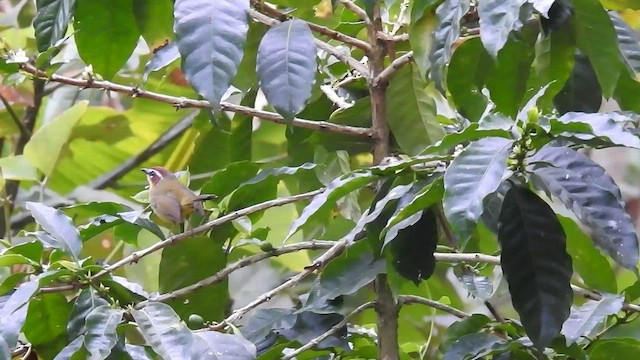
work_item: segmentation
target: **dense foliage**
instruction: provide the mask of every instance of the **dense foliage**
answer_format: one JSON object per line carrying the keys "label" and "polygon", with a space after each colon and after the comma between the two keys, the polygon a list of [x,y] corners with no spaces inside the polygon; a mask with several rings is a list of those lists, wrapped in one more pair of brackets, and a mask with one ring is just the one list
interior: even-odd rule
{"label": "dense foliage", "polygon": [[[591,154],[605,148],[640,149],[640,36],[640,4],[631,0],[109,0],[7,0],[0,2],[0,100],[0,195],[4,209],[0,222],[0,359],[369,359],[540,359],[627,359],[640,352],[637,218],[627,205],[638,197],[623,191]],[[151,214],[142,166],[163,165],[196,191],[218,197],[205,203],[207,214],[178,229]]]}

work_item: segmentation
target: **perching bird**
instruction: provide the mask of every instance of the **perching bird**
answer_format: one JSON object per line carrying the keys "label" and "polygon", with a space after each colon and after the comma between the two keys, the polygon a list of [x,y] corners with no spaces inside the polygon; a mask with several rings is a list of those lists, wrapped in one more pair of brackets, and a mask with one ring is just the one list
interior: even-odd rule
{"label": "perching bird", "polygon": [[194,212],[199,215],[204,215],[204,211],[202,201],[209,200],[216,198],[212,195],[198,195],[191,190],[181,182],[178,179],[173,173],[161,166],[156,166],[151,168],[144,168],[140,170],[146,174],[149,185],[149,199],[150,205],[155,214],[161,219],[176,224],[180,224],[188,220],[189,216]]}

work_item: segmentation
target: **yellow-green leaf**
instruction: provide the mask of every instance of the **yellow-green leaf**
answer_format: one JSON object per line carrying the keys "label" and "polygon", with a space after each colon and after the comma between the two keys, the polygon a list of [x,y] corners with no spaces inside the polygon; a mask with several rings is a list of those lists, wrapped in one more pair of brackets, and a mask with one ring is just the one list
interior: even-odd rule
{"label": "yellow-green leaf", "polygon": [[23,154],[16,156],[11,156],[3,158],[0,158],[0,168],[2,171],[2,178],[10,180],[18,180],[22,181],[26,180],[30,180],[34,181],[38,179],[38,175],[36,169]]}

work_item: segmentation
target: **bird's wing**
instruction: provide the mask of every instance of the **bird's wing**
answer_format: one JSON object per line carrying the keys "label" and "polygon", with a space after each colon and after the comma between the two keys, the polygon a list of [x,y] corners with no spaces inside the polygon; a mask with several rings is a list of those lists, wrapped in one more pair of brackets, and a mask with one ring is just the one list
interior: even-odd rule
{"label": "bird's wing", "polygon": [[176,224],[182,223],[184,219],[183,220],[182,214],[182,210],[180,202],[176,197],[170,196],[161,197],[151,204],[152,208],[157,215],[161,218]]}

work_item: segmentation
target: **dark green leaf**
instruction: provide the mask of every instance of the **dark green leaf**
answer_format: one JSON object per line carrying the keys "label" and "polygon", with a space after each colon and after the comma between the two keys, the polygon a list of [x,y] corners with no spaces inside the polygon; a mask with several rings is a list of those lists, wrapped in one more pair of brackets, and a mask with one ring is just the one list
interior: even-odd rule
{"label": "dark green leaf", "polygon": [[[324,333],[343,320],[344,316],[337,314],[319,314],[309,311],[298,314],[295,323],[293,327],[277,331],[287,339],[292,341],[296,341],[302,344],[306,344],[311,340]],[[346,340],[347,330],[345,326],[335,334],[325,339],[318,344],[317,348],[336,347],[348,348],[348,344]]]}
{"label": "dark green leaf", "polygon": [[484,112],[488,104],[488,99],[482,92],[487,77],[491,72],[494,66],[491,58],[483,46],[479,38],[471,38],[460,45],[453,54],[448,69],[450,76],[447,77],[447,86],[460,113],[472,121],[478,121]]}
{"label": "dark green leaf", "polygon": [[115,0],[107,2],[95,2],[91,0],[77,0],[77,6],[74,27],[76,31],[75,38],[79,54],[84,62],[93,66],[93,70],[106,79],[111,79],[125,64],[131,55],[137,44],[140,34],[132,11],[133,7],[133,0]]}
{"label": "dark green leaf", "polygon": [[574,137],[581,140],[591,140],[595,138],[602,138],[614,144],[632,148],[640,148],[640,139],[624,127],[625,116],[615,113],[580,113],[570,112],[563,115],[555,121],[551,120],[551,132],[558,135]]}
{"label": "dark green leaf", "polygon": [[490,349],[495,345],[502,345],[507,341],[493,334],[481,333],[474,333],[462,336],[449,347],[446,352],[443,359],[446,360],[458,360],[468,358],[472,358],[479,353]]}
{"label": "dark green leaf", "polygon": [[467,142],[490,137],[498,137],[511,138],[511,133],[508,131],[497,129],[481,129],[478,123],[472,123],[462,131],[447,134],[442,140],[426,149],[422,154],[436,154],[455,147],[456,145],[463,144]]}
{"label": "dark green leaf", "polygon": [[617,339],[610,339],[600,340],[594,343],[589,352],[589,360],[595,360],[623,359],[627,358],[630,359],[640,356],[640,340],[629,338],[619,338]]}
{"label": "dark green leaf", "polygon": [[420,154],[427,146],[433,144],[442,138],[445,133],[443,128],[436,119],[437,111],[434,99],[426,91],[427,85],[415,68],[407,65],[398,71],[391,80],[387,92],[387,119],[394,138],[404,152],[410,155]]}
{"label": "dark green leaf", "polygon": [[[216,273],[226,266],[226,254],[220,243],[206,236],[193,237],[188,241],[179,243],[163,250],[159,273],[159,286],[162,293],[173,291],[195,283]],[[201,288],[187,295],[176,298],[168,302],[180,317],[186,321],[191,314],[196,314],[208,321],[222,321],[229,305],[229,298],[227,280],[216,284]]]}
{"label": "dark green leaf", "polygon": [[602,101],[602,90],[590,61],[585,55],[578,53],[575,56],[575,63],[571,74],[564,86],[556,96],[553,101],[558,111],[562,114],[573,111],[578,112],[592,113],[597,112],[601,105]]}
{"label": "dark green leaf", "polygon": [[483,200],[487,195],[496,191],[507,171],[507,158],[515,141],[503,138],[489,137],[473,142],[455,158],[445,173],[444,178],[444,184],[445,192],[443,200],[444,213],[461,243],[465,242],[471,235],[482,212],[483,206]]}
{"label": "dark green leaf", "polygon": [[233,192],[241,184],[255,177],[260,168],[259,164],[246,161],[243,161],[230,164],[224,168],[214,173],[209,180],[202,188],[202,194],[214,194],[221,198]]}
{"label": "dark green leaf", "polygon": [[616,32],[607,13],[598,0],[581,0],[572,2],[575,15],[575,21],[576,37],[578,46],[588,57],[592,65],[603,93],[604,97],[610,97],[613,93],[621,71],[622,67],[620,62],[621,54],[617,44],[617,39]]}
{"label": "dark green leaf", "polygon": [[180,58],[180,54],[177,46],[175,42],[173,42],[154,50],[152,58],[146,63],[143,75],[143,83],[146,83],[148,77],[151,72],[157,71],[167,66],[176,60]]}
{"label": "dark green leaf", "polygon": [[[237,113],[232,117],[229,141],[230,151],[230,161],[234,162],[245,161],[251,161],[252,157],[253,137],[253,117],[242,113]],[[240,105],[251,107],[255,106],[256,97],[258,92],[257,89],[251,89],[245,94],[240,103]],[[244,56],[247,56],[246,51]]]}
{"label": "dark green leaf", "polygon": [[0,338],[3,338],[7,345],[11,348],[15,347],[18,340],[18,336],[25,322],[27,315],[28,304],[32,297],[38,289],[38,281],[30,281],[20,285],[15,292],[10,295],[4,305],[0,310]]}
{"label": "dark green leaf", "polygon": [[257,344],[275,330],[293,327],[296,319],[296,316],[293,309],[270,308],[272,309],[259,309],[249,319],[247,325],[243,326],[241,330],[244,337]]}
{"label": "dark green leaf", "polygon": [[633,73],[640,73],[640,37],[616,12],[610,11],[608,14],[616,31],[618,40],[618,44],[627,68]]}
{"label": "dark green leaf", "polygon": [[588,158],[568,148],[546,146],[535,155],[532,160],[546,163],[552,166],[540,166],[534,169],[534,174],[532,178],[537,187],[544,189],[555,196],[574,212],[580,221],[592,230],[592,240],[619,264],[635,272],[639,257],[638,250],[638,241],[634,226],[629,215],[624,210],[619,189],[601,167]]}
{"label": "dark green leaf", "polygon": [[65,36],[69,22],[71,21],[75,8],[75,0],[36,0],[37,14],[34,19],[33,26],[35,30],[35,35],[37,43],[38,51],[43,52],[55,44]]}
{"label": "dark green leaf", "polygon": [[254,177],[246,181],[239,185],[239,188],[244,186],[258,183],[266,179],[271,178],[275,178],[279,180],[286,175],[294,175],[298,173],[298,172],[311,170],[315,168],[317,164],[311,163],[306,163],[295,167],[288,167],[288,166],[276,168],[269,168],[261,171]]}
{"label": "dark green leaf", "polygon": [[500,225],[498,236],[501,246],[501,265],[509,287],[513,305],[520,316],[523,326],[536,347],[543,350],[559,333],[563,323],[569,315],[573,297],[573,293],[570,284],[572,273],[571,257],[566,253],[566,236],[555,214],[548,204],[526,187],[514,186],[506,194],[500,216]]}
{"label": "dark green leaf", "polygon": [[575,343],[583,337],[588,337],[592,336],[597,327],[609,316],[616,314],[623,308],[624,296],[606,294],[602,294],[602,300],[591,300],[580,306],[572,308],[570,316],[565,322],[562,328],[562,334],[565,336],[567,344]]}
{"label": "dark green leaf", "polygon": [[216,112],[220,102],[236,73],[242,59],[248,26],[248,0],[219,0],[214,2],[205,0],[176,0],[174,7],[174,26],[179,51],[182,57],[182,67],[187,79],[200,95],[210,102]]}
{"label": "dark green leaf", "polygon": [[23,327],[23,331],[26,337],[31,343],[37,349],[45,356],[58,353],[66,344],[66,327],[71,310],[71,305],[61,293],[50,293],[48,294],[42,294],[36,298],[30,301],[26,320]]}
{"label": "dark green leaf", "polygon": [[0,296],[5,294],[17,287],[26,277],[31,274],[24,272],[18,272],[20,273],[15,273],[5,277],[0,282]]}
{"label": "dark green leaf", "polygon": [[111,352],[112,348],[116,345],[117,339],[116,328],[122,320],[124,310],[120,309],[115,309],[108,305],[101,305],[93,309],[86,318],[86,325],[87,331],[84,342],[85,347],[91,355],[91,359],[97,359],[101,360],[107,358]]}
{"label": "dark green leaf", "polygon": [[94,309],[100,306],[109,304],[108,302],[102,298],[92,288],[88,288],[81,291],[77,298],[76,298],[71,312],[69,318],[68,324],[66,325],[68,337],[70,339],[74,339],[84,334],[86,331],[85,321],[88,314]]}
{"label": "dark green leaf", "polygon": [[164,359],[192,359],[195,351],[194,347],[196,340],[193,334],[180,319],[180,318],[169,305],[155,302],[151,302],[140,310],[132,309],[131,313],[135,320],[144,338],[154,351]]}
{"label": "dark green leaf", "polygon": [[453,50],[453,44],[458,40],[460,33],[461,18],[469,11],[469,1],[463,0],[446,0],[437,8],[436,13],[439,19],[439,24],[436,30],[433,34],[434,38],[430,56],[429,56],[432,66],[430,77],[436,82],[436,86],[442,90],[444,77],[443,74],[444,68],[451,58]]}
{"label": "dark green leaf", "polygon": [[[245,92],[252,88],[253,91],[257,90],[257,78],[256,71],[257,53],[260,42],[266,32],[269,28],[267,25],[256,22],[251,22],[249,28],[246,39],[242,61],[240,62],[236,76],[233,80],[232,84],[239,89]],[[242,114],[236,113],[233,118]],[[246,106],[254,106],[252,104]]]}
{"label": "dark green leaf", "polygon": [[306,223],[311,220],[327,215],[329,211],[333,208],[339,199],[355,190],[360,188],[379,178],[370,171],[360,171],[345,175],[336,179],[329,184],[324,192],[314,197],[310,204],[306,206],[298,218],[291,225],[287,238],[291,237],[295,233]]}
{"label": "dark green leaf", "polygon": [[[428,72],[430,65],[428,56],[432,45],[432,34],[437,24],[437,19],[433,11],[425,11],[420,16],[412,21],[408,30],[409,40],[413,53],[413,57],[421,78],[424,78]],[[412,15],[418,6],[415,3],[412,8]],[[430,0],[427,2],[435,2]]]}
{"label": "dark green leaf", "polygon": [[442,342],[441,347],[446,349],[448,347],[457,340],[463,336],[469,334],[477,333],[492,321],[484,314],[474,314],[469,317],[455,322],[446,329],[445,337]]}
{"label": "dark green leaf", "polygon": [[480,1],[478,4],[478,15],[480,19],[480,37],[484,46],[491,55],[495,58],[506,43],[510,33],[519,30],[523,25],[523,21],[526,21],[528,16],[522,16],[531,14],[531,9],[527,0],[499,0],[495,1]]}
{"label": "dark green leaf", "polygon": [[32,202],[27,202],[26,207],[39,225],[49,234],[56,243],[50,244],[62,250],[67,254],[77,260],[80,254],[82,247],[82,241],[78,231],[74,226],[70,218],[66,216],[59,210],[52,208],[40,203]]}
{"label": "dark green leaf", "polygon": [[215,359],[242,360],[252,360],[257,357],[255,345],[240,336],[210,331],[197,332],[197,336],[201,337],[215,354]]}
{"label": "dark green leaf", "polygon": [[173,1],[169,0],[135,0],[133,8],[133,12],[135,16],[136,22],[141,33],[150,48],[154,47],[173,38]]}
{"label": "dark green leaf", "polygon": [[74,339],[65,347],[57,354],[54,360],[82,360],[87,358],[88,354],[84,355],[86,350],[82,347],[84,340],[84,335],[80,335],[80,336]]}
{"label": "dark green leaf", "polygon": [[258,48],[257,59],[257,73],[260,85],[270,105],[274,107],[285,119],[290,120],[302,110],[310,97],[316,71],[316,48],[313,35],[306,22],[299,20],[289,20],[272,27],[263,37]]}
{"label": "dark green leaf", "polygon": [[140,285],[129,281],[125,278],[117,276],[112,276],[111,279],[102,279],[101,282],[104,286],[108,287],[109,295],[115,300],[119,302],[122,306],[139,302],[148,299],[149,294],[144,291]]}

